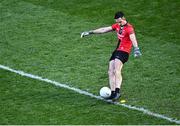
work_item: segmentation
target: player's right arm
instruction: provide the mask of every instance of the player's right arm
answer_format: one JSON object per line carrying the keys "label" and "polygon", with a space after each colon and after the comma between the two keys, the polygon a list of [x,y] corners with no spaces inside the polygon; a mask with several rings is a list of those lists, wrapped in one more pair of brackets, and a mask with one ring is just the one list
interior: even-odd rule
{"label": "player's right arm", "polygon": [[104,27],[93,30],[87,31],[81,33],[81,38],[85,36],[87,36],[91,34],[101,34],[113,31],[112,26],[108,26],[110,27]]}

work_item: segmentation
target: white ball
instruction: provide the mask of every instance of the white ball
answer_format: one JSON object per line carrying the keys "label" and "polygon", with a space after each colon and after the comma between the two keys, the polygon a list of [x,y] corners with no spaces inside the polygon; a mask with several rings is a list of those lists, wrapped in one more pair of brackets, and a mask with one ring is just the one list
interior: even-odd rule
{"label": "white ball", "polygon": [[110,88],[106,87],[102,87],[100,90],[100,92],[99,92],[101,97],[106,98],[110,97],[111,93],[111,92]]}

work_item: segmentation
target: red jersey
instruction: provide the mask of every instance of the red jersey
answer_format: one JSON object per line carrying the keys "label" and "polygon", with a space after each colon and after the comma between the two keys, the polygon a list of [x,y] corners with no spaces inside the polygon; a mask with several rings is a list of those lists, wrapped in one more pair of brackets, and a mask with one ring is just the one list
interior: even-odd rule
{"label": "red jersey", "polygon": [[112,25],[112,29],[116,31],[117,32],[117,36],[119,40],[119,43],[116,50],[119,50],[124,51],[128,53],[132,52],[131,51],[132,45],[132,43],[130,39],[130,34],[134,33],[134,29],[132,25],[128,23],[124,26],[123,27],[123,28],[117,23]]}

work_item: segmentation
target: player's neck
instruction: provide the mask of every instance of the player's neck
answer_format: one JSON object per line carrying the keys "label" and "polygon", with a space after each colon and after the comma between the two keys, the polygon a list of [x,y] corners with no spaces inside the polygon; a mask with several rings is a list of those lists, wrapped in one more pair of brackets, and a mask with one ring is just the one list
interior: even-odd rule
{"label": "player's neck", "polygon": [[126,26],[128,22],[126,21],[122,24],[119,25],[122,27]]}

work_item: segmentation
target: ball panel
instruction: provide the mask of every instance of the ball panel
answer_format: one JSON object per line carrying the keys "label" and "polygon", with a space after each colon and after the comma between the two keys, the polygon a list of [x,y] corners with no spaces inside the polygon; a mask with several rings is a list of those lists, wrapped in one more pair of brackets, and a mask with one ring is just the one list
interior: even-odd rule
{"label": "ball panel", "polygon": [[110,97],[111,93],[111,92],[110,88],[106,87],[102,87],[100,90],[100,92],[99,92],[101,97],[106,98]]}

